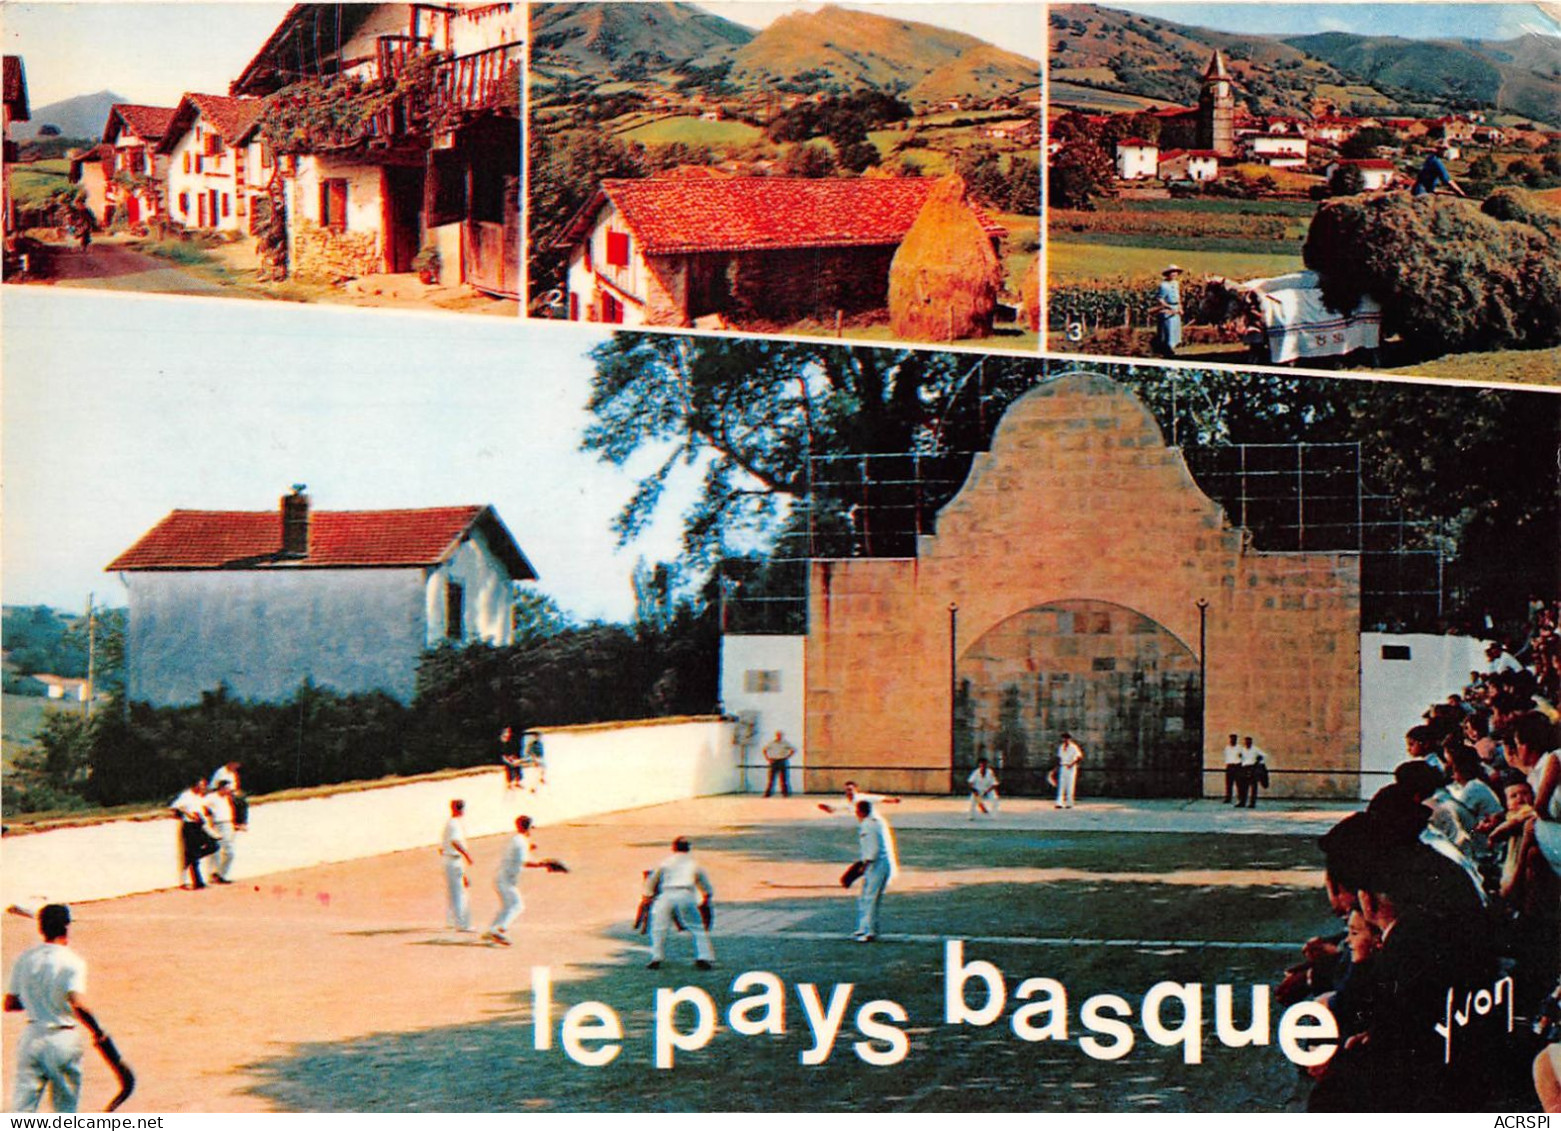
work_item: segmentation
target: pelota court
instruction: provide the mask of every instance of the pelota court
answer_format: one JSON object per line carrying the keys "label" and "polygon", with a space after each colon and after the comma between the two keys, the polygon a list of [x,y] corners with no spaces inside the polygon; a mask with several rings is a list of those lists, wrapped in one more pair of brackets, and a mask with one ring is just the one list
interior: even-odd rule
{"label": "pelota court", "polygon": [[[837,881],[856,849],[855,821],[818,811],[819,796],[768,800],[737,796],[681,802],[533,830],[539,854],[567,861],[568,875],[529,869],[521,883],[527,906],[507,950],[444,930],[442,870],[434,847],[242,881],[199,893],[175,890],[77,906],[71,941],[90,963],[88,997],[140,1081],[125,1113],[177,1111],[836,1110],[1292,1110],[1299,1104],[1298,1071],[1275,1046],[1226,1049],[1213,1035],[1213,985],[1234,985],[1237,1022],[1246,1023],[1252,984],[1273,984],[1305,937],[1330,928],[1314,838],[1353,806],[1283,802],[1250,813],[1214,802],[1087,801],[1065,813],[1040,800],[1006,800],[999,818],[968,821],[962,800],[912,798],[887,810],[896,828],[902,872],[884,900],[884,938],[870,946],[851,942],[856,903]],[[647,941],[629,930],[642,878],[678,834],[690,836],[716,887],[716,970],[695,971],[689,938],[673,936],[663,969],[647,971]],[[965,939],[965,959],[994,962],[1012,990],[1025,977],[1055,977],[1068,991],[1069,1039],[1027,1043],[1011,1029],[1012,999],[998,1021],[984,1028],[944,1024],[944,939]],[[1135,1015],[1144,992],[1162,979],[1203,984],[1203,1063],[1183,1064],[1183,1049],[1151,1043]],[[653,1068],[656,990],[701,986],[720,1010],[714,1039],[664,1071]],[[590,999],[612,1007],[625,1029],[621,1054],[603,1068],[574,1064],[559,1047],[557,1025],[569,1007]],[[735,977],[752,970],[773,972],[786,986],[785,1035],[740,1036],[726,1024]],[[1134,1006],[1135,1047],[1119,1060],[1095,1060],[1080,1048],[1079,1005],[1093,993],[1118,993]],[[905,1008],[909,1052],[899,1064],[872,1068],[852,1051],[859,1005],[885,998]],[[797,987],[810,982],[826,1004],[840,982],[853,987],[830,1057],[817,1067],[798,1062],[814,1043]],[[480,928],[498,906],[491,885],[502,837],[474,841],[473,911]],[[552,1049],[533,1049],[531,968],[547,966],[554,986]],[[82,1111],[101,1110],[115,1089],[108,1070],[89,1052]],[[28,921],[4,917],[6,963],[37,937]],[[6,1015],[6,1069],[23,1022]],[[691,1029],[693,1009],[684,1006],[675,1022]]]}

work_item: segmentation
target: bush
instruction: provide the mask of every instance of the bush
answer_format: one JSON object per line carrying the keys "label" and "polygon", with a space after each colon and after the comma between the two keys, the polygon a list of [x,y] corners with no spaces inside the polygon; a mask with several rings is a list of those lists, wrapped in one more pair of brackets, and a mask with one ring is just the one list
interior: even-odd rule
{"label": "bush", "polygon": [[1340,199],[1324,204],[1314,218],[1302,254],[1307,266],[1318,272],[1326,301],[1333,309],[1352,310],[1363,293],[1383,303],[1385,331],[1401,333],[1413,351],[1423,356],[1474,350],[1550,347],[1561,343],[1561,220],[1519,189],[1495,194],[1484,210],[1473,201],[1444,196],[1395,194]]}

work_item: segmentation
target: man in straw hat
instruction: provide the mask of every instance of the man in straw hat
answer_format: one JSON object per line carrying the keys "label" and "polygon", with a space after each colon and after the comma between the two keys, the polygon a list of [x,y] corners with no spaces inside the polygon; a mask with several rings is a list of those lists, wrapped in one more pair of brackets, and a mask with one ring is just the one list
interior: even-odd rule
{"label": "man in straw hat", "polygon": [[1156,328],[1153,345],[1156,355],[1165,358],[1174,358],[1176,347],[1181,344],[1183,311],[1180,285],[1181,267],[1173,263],[1162,270],[1162,278],[1151,313],[1156,317]]}

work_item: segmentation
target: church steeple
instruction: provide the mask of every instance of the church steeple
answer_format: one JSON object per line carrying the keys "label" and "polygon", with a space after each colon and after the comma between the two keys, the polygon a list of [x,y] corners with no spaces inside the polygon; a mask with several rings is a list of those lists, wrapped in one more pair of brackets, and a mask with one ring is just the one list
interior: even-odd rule
{"label": "church steeple", "polygon": [[1199,100],[1199,109],[1197,121],[1197,148],[1211,150],[1223,157],[1234,157],[1236,153],[1234,123],[1235,111],[1233,79],[1221,52],[1216,49],[1203,75]]}

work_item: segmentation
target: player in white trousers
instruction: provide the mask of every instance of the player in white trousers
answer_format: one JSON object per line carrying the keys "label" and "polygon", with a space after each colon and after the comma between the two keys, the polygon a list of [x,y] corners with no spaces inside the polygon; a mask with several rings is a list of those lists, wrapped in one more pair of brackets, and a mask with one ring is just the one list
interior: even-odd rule
{"label": "player in white trousers", "polygon": [[533,823],[529,816],[523,815],[516,818],[516,833],[506,847],[496,875],[495,886],[501,902],[500,910],[492,924],[483,935],[483,939],[504,946],[511,945],[506,930],[525,909],[519,888],[520,875],[525,867],[546,868],[546,863],[531,861],[528,835]]}
{"label": "player in white trousers", "polygon": [[858,898],[858,924],[852,938],[859,942],[871,942],[877,937],[880,906],[885,888],[897,871],[897,862],[892,830],[886,819],[876,813],[874,803],[858,800],[855,812],[859,823],[859,860],[866,866],[862,876],[863,885]]}
{"label": "player in white trousers", "polygon": [[443,860],[447,885],[447,927],[463,932],[472,931],[468,893],[467,866],[473,863],[466,845],[463,821],[464,801],[457,799],[450,802],[451,815],[444,829],[441,841],[440,853]]}
{"label": "player in white trousers", "polygon": [[700,908],[713,898],[713,887],[705,871],[692,856],[690,841],[680,836],[672,844],[672,853],[646,877],[645,895],[654,897],[651,913],[652,958],[647,968],[658,969],[665,957],[666,940],[674,914],[694,939],[697,969],[710,969],[714,959],[713,949]]}
{"label": "player in white trousers", "polygon": [[998,790],[999,782],[991,768],[989,760],[983,757],[979,759],[976,767],[967,779],[970,791],[969,812],[969,819],[974,820],[978,810],[995,817],[999,811],[1000,801]]}
{"label": "player in white trousers", "polygon": [[77,1112],[82,1078],[82,1060],[85,1050],[82,1026],[98,1041],[105,1039],[101,1028],[82,1000],[87,980],[87,963],[68,947],[69,907],[51,903],[38,912],[38,926],[44,942],[21,953],[12,969],[3,1007],[6,1012],[27,1012],[28,1023],[17,1045],[17,1067],[14,1083],[12,1111],[36,1112],[47,1089],[55,1112]]}
{"label": "player in white trousers", "polygon": [[1056,808],[1069,808],[1074,807],[1078,768],[1084,757],[1084,753],[1080,745],[1068,733],[1063,731],[1057,753],[1058,762],[1057,779],[1057,791]]}

